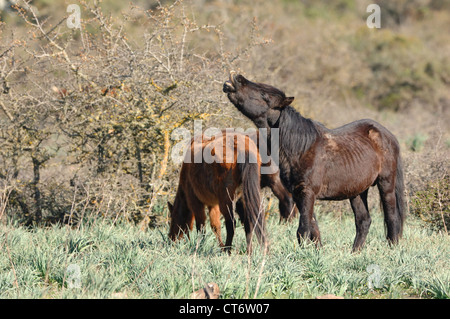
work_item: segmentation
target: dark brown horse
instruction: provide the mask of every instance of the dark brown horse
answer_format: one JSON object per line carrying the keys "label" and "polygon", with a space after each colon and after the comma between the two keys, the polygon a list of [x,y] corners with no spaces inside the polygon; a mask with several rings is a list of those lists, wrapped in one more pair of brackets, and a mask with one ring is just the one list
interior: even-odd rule
{"label": "dark brown horse", "polygon": [[[246,237],[248,254],[252,252],[252,236],[254,232],[262,248],[267,249],[267,243],[264,224],[264,216],[260,207],[260,186],[261,180],[260,176],[261,162],[257,146],[252,139],[243,134],[233,132],[211,137],[199,136],[193,138],[190,147],[190,152],[187,152],[181,170],[177,194],[173,205],[169,204],[169,209],[171,213],[171,222],[169,236],[173,241],[192,229],[194,220],[199,231],[204,228],[206,218],[205,205],[210,209],[210,223],[222,247],[229,251],[233,239],[235,225],[233,207],[233,202],[242,187],[242,216]],[[221,241],[220,230],[220,214],[224,217],[227,234],[225,246]],[[213,161],[204,158],[206,153]]]}
{"label": "dark brown horse", "polygon": [[377,184],[383,209],[388,241],[393,244],[397,243],[402,234],[405,213],[404,182],[399,143],[392,133],[375,121],[366,119],[353,122],[332,130],[325,127],[321,124],[303,117],[290,105],[294,98],[285,96],[283,92],[270,85],[252,82],[243,77],[232,73],[229,80],[224,83],[223,90],[237,109],[254,122],[257,127],[270,130],[279,129],[279,158],[280,176],[283,183],[292,194],[300,213],[300,219],[297,234],[299,242],[307,237],[320,245],[321,240],[317,222],[314,217],[313,208],[315,200],[338,200],[349,199],[355,216],[356,236],[353,246],[353,251],[359,250],[364,244],[371,222],[367,201],[368,188]]}

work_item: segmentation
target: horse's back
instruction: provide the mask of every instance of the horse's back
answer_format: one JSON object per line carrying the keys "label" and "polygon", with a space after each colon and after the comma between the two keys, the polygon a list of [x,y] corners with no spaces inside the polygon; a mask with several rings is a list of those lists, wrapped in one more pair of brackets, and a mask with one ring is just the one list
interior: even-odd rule
{"label": "horse's back", "polygon": [[344,125],[334,129],[328,130],[327,133],[337,137],[348,137],[359,138],[364,137],[376,141],[377,138],[380,138],[380,142],[383,140],[389,140],[390,143],[394,142],[398,144],[396,137],[385,127],[379,123],[371,119],[362,119]]}

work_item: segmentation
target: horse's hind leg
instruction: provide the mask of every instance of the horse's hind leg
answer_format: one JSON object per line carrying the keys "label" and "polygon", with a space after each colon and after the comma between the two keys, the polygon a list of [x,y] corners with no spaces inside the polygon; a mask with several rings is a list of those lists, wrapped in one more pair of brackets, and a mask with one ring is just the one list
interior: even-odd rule
{"label": "horse's hind leg", "polygon": [[226,194],[222,194],[219,199],[219,205],[220,211],[224,217],[225,222],[225,226],[227,233],[225,245],[224,250],[230,253],[231,248],[235,230],[235,221],[233,209],[233,202],[228,193]]}
{"label": "horse's hind leg", "polygon": [[377,185],[380,193],[380,196],[384,214],[384,218],[387,231],[387,238],[390,244],[397,244],[399,240],[400,235],[402,226],[402,222],[399,216],[396,212],[396,206],[395,183],[395,174],[393,174],[385,178],[380,178]]}
{"label": "horse's hind leg", "polygon": [[352,252],[359,251],[364,244],[371,224],[371,218],[368,209],[368,205],[367,200],[368,190],[355,197],[350,199],[350,203],[355,216],[356,236],[354,242]]}
{"label": "horse's hind leg", "polygon": [[236,212],[238,215],[241,222],[244,223],[245,221],[244,206],[243,201],[241,196],[236,202],[235,208]]}
{"label": "horse's hind leg", "polygon": [[239,217],[241,222],[243,223],[245,232],[246,233],[247,253],[251,255],[252,249],[252,237],[253,235],[251,223],[250,224],[249,217],[245,213],[244,203],[241,197],[236,203],[236,211]]}
{"label": "horse's hind leg", "polygon": [[220,219],[221,213],[218,205],[215,206],[209,207],[208,206],[209,210],[210,222],[211,227],[219,242],[220,247],[224,247],[224,245],[222,241],[221,232],[221,224]]}

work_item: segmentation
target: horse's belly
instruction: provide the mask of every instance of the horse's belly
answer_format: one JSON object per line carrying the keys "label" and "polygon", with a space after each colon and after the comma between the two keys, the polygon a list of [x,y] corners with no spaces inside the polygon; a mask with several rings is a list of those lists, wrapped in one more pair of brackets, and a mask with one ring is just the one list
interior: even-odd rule
{"label": "horse's belly", "polygon": [[346,137],[336,137],[328,136],[325,145],[325,153],[321,160],[321,167],[323,168],[316,178],[321,184],[319,193],[316,198],[325,199],[345,199],[357,196],[372,186],[377,178],[381,168],[381,160],[377,151],[370,140],[366,138],[358,138],[350,139]]}
{"label": "horse's belly", "polygon": [[317,197],[320,199],[333,200],[341,200],[354,197],[360,194],[371,186],[373,185],[378,176],[378,172],[374,170],[364,172],[346,171],[342,169],[334,172],[327,172]]}
{"label": "horse's belly", "polygon": [[235,188],[236,182],[233,178],[232,166],[223,163],[219,164],[214,163],[212,164],[198,164],[196,168],[192,173],[190,177],[190,187],[200,202],[207,206],[214,206],[218,204],[224,192],[233,198],[235,194]]}
{"label": "horse's belly", "polygon": [[207,194],[199,192],[196,192],[196,195],[200,202],[201,202],[205,205],[210,207],[211,206],[215,206],[219,204],[219,200],[216,194]]}

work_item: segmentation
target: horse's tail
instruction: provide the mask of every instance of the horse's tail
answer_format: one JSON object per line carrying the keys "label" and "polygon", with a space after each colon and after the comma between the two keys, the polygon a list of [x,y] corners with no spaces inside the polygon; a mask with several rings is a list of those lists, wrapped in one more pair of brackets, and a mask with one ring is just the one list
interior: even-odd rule
{"label": "horse's tail", "polygon": [[398,155],[397,162],[396,182],[395,185],[396,207],[396,213],[400,219],[400,224],[399,235],[402,236],[403,229],[403,225],[406,217],[407,210],[405,192],[404,176],[403,171],[403,166],[402,161],[400,155]]}
{"label": "horse's tail", "polygon": [[174,241],[178,239],[183,237],[184,234],[188,235],[192,221],[194,217],[191,211],[188,207],[185,193],[183,188],[183,184],[181,180],[183,177],[184,163],[180,175],[180,180],[177,191],[176,196],[173,203],[167,202],[169,210],[170,220],[169,238]]}
{"label": "horse's tail", "polygon": [[[246,229],[248,237],[247,242],[251,245],[251,240],[253,232],[256,234],[258,241],[263,248],[265,248],[266,242],[264,223],[264,215],[261,209],[260,184],[260,161],[258,155],[255,164],[255,160],[251,160],[252,154],[247,154],[245,162],[239,164],[238,163],[242,178],[242,182],[245,218],[248,224],[247,225],[248,229]],[[251,246],[250,247],[250,253],[251,251]]]}

